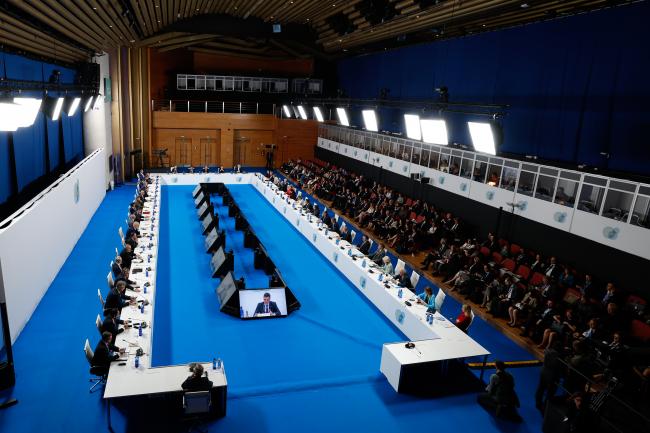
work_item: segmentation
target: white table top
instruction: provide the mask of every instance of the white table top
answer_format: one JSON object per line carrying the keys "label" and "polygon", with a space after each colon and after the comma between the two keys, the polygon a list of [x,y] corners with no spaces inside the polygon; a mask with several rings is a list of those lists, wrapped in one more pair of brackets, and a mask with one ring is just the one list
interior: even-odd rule
{"label": "white table top", "polygon": [[[159,218],[161,182],[157,175],[154,182],[147,187],[148,196],[143,208],[143,219],[140,224],[140,237],[135,252],[142,257],[143,261],[137,260],[132,261],[130,279],[140,287],[140,292],[128,290],[127,295],[136,296],[138,300],[145,300],[149,301],[143,312],[135,306],[128,306],[122,309],[121,319],[137,323],[146,321],[147,327],[143,329],[143,336],[139,335],[138,329],[128,328],[117,336],[115,346],[126,349],[126,353],[121,358],[126,365],[120,365],[121,361],[112,362],[104,394],[105,399],[181,391],[181,384],[190,374],[188,365],[151,367],[151,358],[153,338],[156,288],[156,274],[159,238]],[[212,370],[212,363],[203,363],[204,367],[214,387],[227,386],[225,370]],[[139,359],[139,367],[135,368],[135,353],[139,347],[145,352]],[[148,293],[144,293],[144,285],[147,281],[150,285],[146,288]],[[132,273],[138,267],[142,272]],[[147,273],[147,268],[152,268]]]}
{"label": "white table top", "polygon": [[[306,237],[312,242],[327,259],[338,269],[401,331],[415,343],[420,353],[404,347],[404,343],[387,343],[388,348],[407,363],[462,358],[489,354],[488,351],[439,313],[434,314],[433,325],[427,322],[427,306],[416,303],[416,295],[408,289],[402,287],[403,297],[398,296],[399,288],[392,277],[386,275],[370,260],[354,246],[345,241],[339,240],[339,234],[329,231],[326,236],[326,231],[319,219],[305,211],[298,204],[261,175],[257,175],[252,181],[255,186],[270,203]],[[412,306],[404,305],[408,299]],[[402,353],[402,349],[409,352]]]}

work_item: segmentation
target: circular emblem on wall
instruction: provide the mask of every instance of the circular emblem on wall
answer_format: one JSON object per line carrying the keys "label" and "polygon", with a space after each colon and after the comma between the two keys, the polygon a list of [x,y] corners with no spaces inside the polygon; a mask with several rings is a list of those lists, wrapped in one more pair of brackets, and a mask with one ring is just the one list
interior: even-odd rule
{"label": "circular emblem on wall", "polygon": [[486,195],[487,200],[493,200],[494,196],[494,191],[488,191],[487,190]]}
{"label": "circular emblem on wall", "polygon": [[439,184],[442,184],[440,185],[444,184],[445,178],[444,176],[439,176],[439,178],[438,180]]}
{"label": "circular emblem on wall", "polygon": [[236,178],[237,183],[238,182],[241,182],[242,181],[242,177],[240,176]]}
{"label": "circular emblem on wall", "polygon": [[345,148],[344,149],[344,153],[347,153],[347,150],[349,149]]}
{"label": "circular emblem on wall", "polygon": [[[210,178],[211,179],[208,175],[205,179],[205,182],[210,182]],[[257,186],[257,183],[256,184]]]}
{"label": "circular emblem on wall", "polygon": [[360,286],[363,290],[366,286],[366,278],[363,276],[361,276],[360,279]]}
{"label": "circular emblem on wall", "polygon": [[393,166],[393,161],[389,161],[388,166],[392,168]]}
{"label": "circular emblem on wall", "polygon": [[177,177],[173,177],[172,179],[172,183],[176,183],[178,182],[178,178]]}
{"label": "circular emblem on wall", "polygon": [[396,309],[395,312],[395,317],[397,321],[399,324],[403,324],[405,319],[405,315],[404,311],[400,309]]}
{"label": "circular emblem on wall", "polygon": [[77,203],[79,202],[80,196],[80,191],[79,180],[78,178],[75,182],[74,187],[74,202]]}
{"label": "circular emblem on wall", "polygon": [[369,156],[367,153],[366,153],[364,157],[365,160],[368,160]]}
{"label": "circular emblem on wall", "polygon": [[355,158],[358,154],[358,152],[356,149],[354,152],[354,153]]}
{"label": "circular emblem on wall", "polygon": [[619,228],[615,228],[608,226],[603,229],[603,233],[604,237],[611,240],[615,240],[617,238],[620,231]]}
{"label": "circular emblem on wall", "polygon": [[554,216],[553,217],[556,222],[563,223],[566,221],[567,214],[564,212],[555,212]]}
{"label": "circular emblem on wall", "polygon": [[459,189],[464,192],[465,190],[466,192],[467,187],[467,183],[464,183],[464,182],[459,185]]}
{"label": "circular emblem on wall", "polygon": [[407,165],[403,165],[402,170],[405,174],[406,173],[408,169],[408,166]]}
{"label": "circular emblem on wall", "polygon": [[517,203],[520,211],[522,212],[526,211],[527,207],[527,201],[520,201]]}
{"label": "circular emblem on wall", "polygon": [[338,260],[338,252],[333,252],[333,261],[336,263]]}

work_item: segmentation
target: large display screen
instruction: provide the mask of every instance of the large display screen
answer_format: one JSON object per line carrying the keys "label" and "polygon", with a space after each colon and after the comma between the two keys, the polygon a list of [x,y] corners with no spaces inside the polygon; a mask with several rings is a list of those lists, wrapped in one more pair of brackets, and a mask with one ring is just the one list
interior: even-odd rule
{"label": "large display screen", "polygon": [[270,288],[266,289],[257,289],[239,290],[239,296],[242,319],[267,318],[283,317],[287,315],[286,297],[284,288]]}

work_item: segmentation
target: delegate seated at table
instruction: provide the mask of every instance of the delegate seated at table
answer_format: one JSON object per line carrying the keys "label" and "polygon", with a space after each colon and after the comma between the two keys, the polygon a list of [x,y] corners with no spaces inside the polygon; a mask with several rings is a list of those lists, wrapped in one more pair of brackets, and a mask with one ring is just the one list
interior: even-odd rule
{"label": "delegate seated at table", "polygon": [[383,260],[383,262],[382,271],[387,274],[393,274],[394,269],[389,257],[388,256],[384,256],[382,260]]}
{"label": "delegate seated at table", "polygon": [[113,343],[113,337],[111,333],[106,331],[102,333],[102,338],[95,348],[94,355],[92,359],[92,366],[100,368],[107,374],[111,362],[116,360],[126,351],[122,348],[116,347]]}
{"label": "delegate seated at table", "polygon": [[183,390],[192,392],[199,391],[209,391],[212,387],[213,383],[209,380],[207,376],[204,376],[204,367],[200,364],[190,364],[190,370],[192,373],[182,384],[181,386]]}
{"label": "delegate seated at table", "polygon": [[395,277],[398,282],[398,284],[404,287],[408,288],[412,288],[412,284],[406,272],[405,268],[401,268],[398,272],[395,276]]}
{"label": "delegate seated at table", "polygon": [[424,292],[418,295],[417,303],[426,305],[428,309],[436,310],[435,297],[432,290],[429,286],[424,287]]}
{"label": "delegate seated at table", "polygon": [[270,293],[266,292],[263,296],[263,302],[259,302],[255,310],[254,315],[263,314],[280,315],[281,313],[277,306],[275,302],[270,301]]}

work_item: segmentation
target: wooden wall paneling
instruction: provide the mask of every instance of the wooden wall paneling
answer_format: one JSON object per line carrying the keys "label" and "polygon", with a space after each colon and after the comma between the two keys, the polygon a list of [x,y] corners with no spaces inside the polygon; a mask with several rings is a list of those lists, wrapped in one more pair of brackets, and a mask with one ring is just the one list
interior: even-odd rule
{"label": "wooden wall paneling", "polygon": [[[266,160],[264,144],[272,144],[274,140],[274,130],[234,130],[234,142],[239,145],[241,152],[239,156],[235,154],[235,159],[239,159],[239,163],[246,166],[263,167],[266,165]],[[233,149],[237,149],[237,145]]]}
{"label": "wooden wall paneling", "polygon": [[[220,156],[220,151],[221,131],[217,130],[197,129],[153,129],[153,149],[167,149],[167,153],[170,166],[177,165],[181,163],[177,158],[178,152],[176,148],[177,138],[184,137],[189,141],[188,154],[189,160],[193,166],[200,167],[205,163],[201,143],[202,139],[211,138],[211,157],[207,164],[211,166],[221,165]],[[154,156],[151,161],[153,166],[158,167],[158,159]]]}
{"label": "wooden wall paneling", "polygon": [[275,142],[278,147],[274,155],[274,165],[277,167],[283,163],[291,159],[312,159],[314,156],[314,148],[317,144],[318,126],[318,122],[311,120],[289,119],[278,119],[276,133]]}

